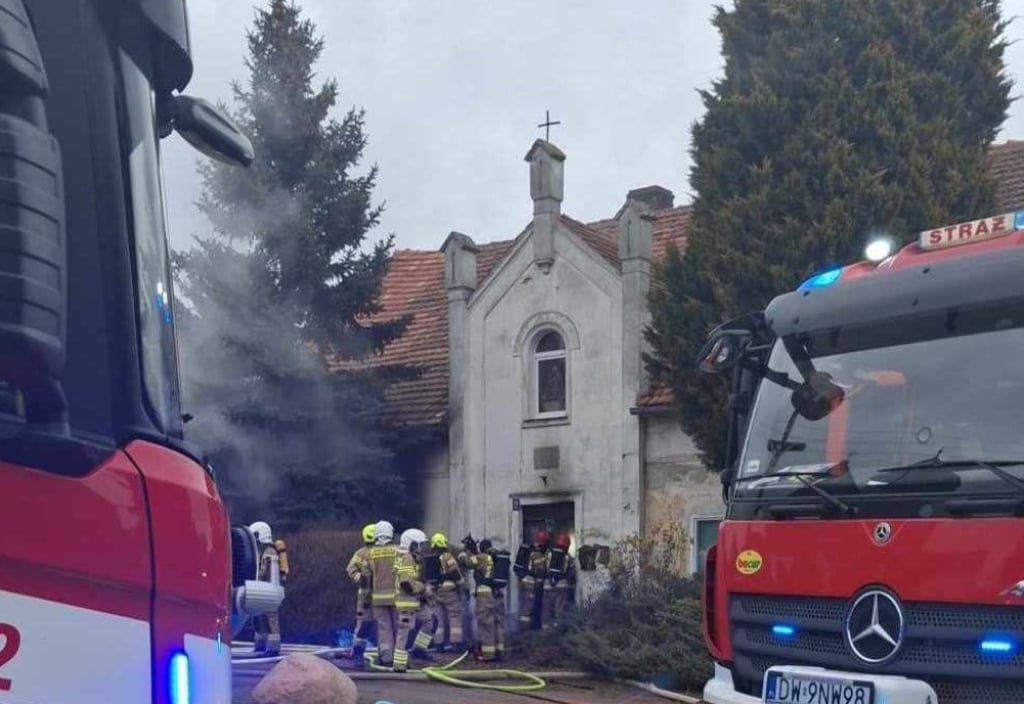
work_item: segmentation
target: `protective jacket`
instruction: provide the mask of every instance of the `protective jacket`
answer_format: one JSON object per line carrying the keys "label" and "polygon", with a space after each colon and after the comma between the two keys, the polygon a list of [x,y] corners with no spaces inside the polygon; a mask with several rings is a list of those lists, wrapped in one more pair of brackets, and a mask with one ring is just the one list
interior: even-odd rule
{"label": "protective jacket", "polygon": [[395,568],[397,556],[396,546],[392,544],[376,545],[369,547],[369,560],[371,588],[371,601],[374,606],[395,606],[395,597],[397,585],[395,578]]}

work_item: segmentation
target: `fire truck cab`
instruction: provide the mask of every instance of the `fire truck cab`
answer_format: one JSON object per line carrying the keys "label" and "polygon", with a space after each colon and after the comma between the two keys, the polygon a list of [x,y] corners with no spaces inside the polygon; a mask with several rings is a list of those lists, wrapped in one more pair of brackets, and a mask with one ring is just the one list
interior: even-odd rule
{"label": "fire truck cab", "polygon": [[[0,700],[6,704],[231,702],[230,645],[233,612],[273,606],[281,588],[245,587],[255,576],[251,544],[229,532],[228,517],[202,453],[184,441],[159,155],[159,140],[175,131],[208,155],[243,166],[254,159],[250,142],[208,103],[180,94],[192,75],[184,0],[0,0]],[[242,548],[232,574],[232,539]]]}
{"label": "fire truck cab", "polygon": [[867,250],[871,260],[821,271],[759,312],[721,325],[712,333],[697,362],[703,372],[732,374],[728,461],[722,477],[729,507],[715,546],[708,551],[705,573],[705,637],[716,668],[703,693],[708,704],[1006,704],[1024,701],[1024,437],[1020,427],[1024,394],[1024,211],[925,231],[896,253],[878,242]]}

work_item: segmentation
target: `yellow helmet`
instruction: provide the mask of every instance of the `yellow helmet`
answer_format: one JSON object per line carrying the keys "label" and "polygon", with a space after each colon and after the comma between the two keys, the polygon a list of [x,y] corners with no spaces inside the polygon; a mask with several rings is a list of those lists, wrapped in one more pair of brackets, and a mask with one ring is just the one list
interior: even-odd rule
{"label": "yellow helmet", "polygon": [[448,547],[448,542],[446,536],[442,533],[439,532],[432,535],[430,539],[430,547],[436,549],[443,549]]}
{"label": "yellow helmet", "polygon": [[374,532],[375,524],[371,523],[363,527],[361,532],[364,543],[370,544],[374,543]]}

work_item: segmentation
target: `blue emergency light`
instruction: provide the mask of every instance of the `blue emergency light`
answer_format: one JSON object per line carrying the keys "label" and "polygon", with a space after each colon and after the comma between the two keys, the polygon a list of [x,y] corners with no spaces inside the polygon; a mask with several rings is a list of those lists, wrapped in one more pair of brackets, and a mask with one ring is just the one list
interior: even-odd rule
{"label": "blue emergency light", "polygon": [[190,669],[188,656],[183,652],[177,652],[170,658],[170,671],[169,684],[171,704],[190,704]]}
{"label": "blue emergency light", "polygon": [[980,642],[980,650],[986,654],[1011,654],[1015,649],[1015,642],[1009,639],[999,638],[988,638]]}
{"label": "blue emergency light", "polygon": [[804,291],[817,288],[823,288],[831,286],[838,282],[842,273],[842,267],[836,267],[818,273],[807,279],[798,287],[797,291]]}
{"label": "blue emergency light", "polygon": [[773,635],[783,638],[790,638],[794,636],[797,630],[791,625],[778,624],[771,627]]}

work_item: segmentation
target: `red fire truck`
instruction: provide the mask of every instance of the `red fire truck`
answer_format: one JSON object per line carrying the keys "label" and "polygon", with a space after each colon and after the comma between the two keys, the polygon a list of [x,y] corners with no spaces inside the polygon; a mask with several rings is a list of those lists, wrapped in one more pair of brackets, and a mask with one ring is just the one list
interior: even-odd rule
{"label": "red fire truck", "polygon": [[1024,396],[1024,256],[1024,211],[929,230],[895,253],[884,240],[870,244],[865,261],[820,272],[758,312],[719,326],[700,353],[699,368],[708,373],[732,372],[729,445],[723,480],[728,508],[716,545],[706,554],[705,639],[716,664],[703,696],[709,704],[1004,704],[1024,702],[1024,434],[1020,427]]}
{"label": "red fire truck", "polygon": [[253,546],[242,530],[229,535],[228,518],[203,455],[183,440],[170,279],[159,162],[159,139],[176,130],[206,154],[245,166],[254,158],[249,142],[208,103],[180,94],[192,73],[184,0],[0,0],[0,701],[4,704],[230,702],[230,652],[232,605],[252,612],[252,601],[272,602],[276,591],[245,593],[246,578],[254,575]]}

